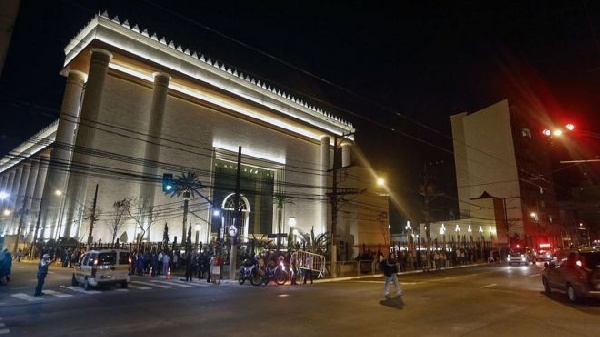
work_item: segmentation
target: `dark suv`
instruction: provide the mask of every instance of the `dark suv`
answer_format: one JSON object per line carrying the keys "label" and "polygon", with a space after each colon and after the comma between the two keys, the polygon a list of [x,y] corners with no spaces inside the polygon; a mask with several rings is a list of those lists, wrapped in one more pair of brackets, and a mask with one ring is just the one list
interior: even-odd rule
{"label": "dark suv", "polygon": [[581,298],[591,297],[600,298],[600,251],[588,249],[573,250],[565,251],[555,256],[559,257],[545,264],[545,268],[542,272],[542,282],[546,293],[550,294],[553,289],[567,294],[571,302],[580,302]]}

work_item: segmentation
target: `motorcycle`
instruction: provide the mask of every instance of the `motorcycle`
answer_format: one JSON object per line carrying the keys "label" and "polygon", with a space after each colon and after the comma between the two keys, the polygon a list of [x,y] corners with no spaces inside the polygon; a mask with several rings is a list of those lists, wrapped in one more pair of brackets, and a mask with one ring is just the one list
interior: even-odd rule
{"label": "motorcycle", "polygon": [[267,285],[273,279],[278,285],[282,285],[286,283],[289,278],[289,274],[283,260],[279,260],[279,265],[276,265],[272,262],[266,266],[263,276],[263,284]]}
{"label": "motorcycle", "polygon": [[[243,285],[247,279],[251,282],[250,283],[254,285],[253,279],[253,275],[258,274],[256,264],[251,263],[250,259],[245,259],[242,264],[239,271],[239,285]],[[257,284],[255,285],[260,285],[260,279]]]}

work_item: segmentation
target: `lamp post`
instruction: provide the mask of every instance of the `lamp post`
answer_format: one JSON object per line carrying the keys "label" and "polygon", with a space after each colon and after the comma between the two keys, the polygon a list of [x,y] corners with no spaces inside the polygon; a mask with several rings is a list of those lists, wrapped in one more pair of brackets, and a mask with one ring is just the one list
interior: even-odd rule
{"label": "lamp post", "polygon": [[[288,222],[289,226],[289,233],[288,240],[291,240],[292,246],[295,241],[295,239],[293,235],[293,231],[294,231],[297,224],[296,218],[294,217],[290,217]],[[288,242],[288,247],[290,246],[290,242]]]}

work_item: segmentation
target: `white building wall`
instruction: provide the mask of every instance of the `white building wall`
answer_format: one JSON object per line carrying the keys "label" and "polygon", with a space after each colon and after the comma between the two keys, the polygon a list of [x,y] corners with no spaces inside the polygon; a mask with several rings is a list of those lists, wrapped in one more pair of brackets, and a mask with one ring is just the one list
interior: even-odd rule
{"label": "white building wall", "polygon": [[[288,228],[288,217],[295,217],[299,230],[306,232],[312,227],[320,228],[322,203],[317,198],[320,179],[318,174],[320,150],[319,144],[290,136],[269,128],[194,103],[178,97],[169,96],[166,104],[161,153],[159,162],[189,168],[198,172],[203,183],[211,186],[212,175],[213,147],[237,151],[237,146],[242,146],[243,159],[249,156],[284,162],[289,169],[285,170],[285,193],[294,196],[301,194],[315,196],[315,198],[304,197],[291,200],[293,204],[286,204],[284,208],[284,229]],[[148,114],[152,89],[108,74],[104,90],[100,121],[116,128],[105,127],[110,131],[96,130],[95,148],[134,158],[144,158],[144,138],[135,132],[146,134],[148,129]],[[128,197],[139,197],[139,181],[134,180],[92,177],[88,181],[86,200],[88,206],[93,198],[95,184],[99,183],[98,207],[102,210],[101,220],[94,227],[94,241],[110,242],[111,235],[109,227],[113,212],[112,205],[115,201]],[[178,205],[170,205],[169,217],[158,222],[151,230],[151,241],[161,241],[164,223],[168,222],[171,241],[175,235],[181,243],[182,215]],[[116,171],[142,172],[140,164],[104,158],[92,158],[92,165],[107,166]],[[165,205],[183,200],[164,195],[158,181],[155,185],[155,206]],[[189,224],[201,224],[200,240],[206,239],[206,223],[189,214],[188,219]],[[134,221],[127,219],[127,224],[121,232],[126,231],[129,241],[133,240],[137,231]],[[197,213],[208,220],[210,213],[205,202],[191,199],[190,204],[202,204],[206,211]],[[85,221],[77,236],[84,241],[89,231],[89,221]],[[171,172],[176,177],[182,173],[159,168],[159,172]],[[316,188],[292,187],[298,184],[305,184]],[[273,223],[277,222],[277,213],[274,212]],[[184,144],[170,142],[165,139],[175,140]],[[117,136],[113,132],[127,136],[131,138]],[[71,234],[76,237],[76,225]],[[118,127],[134,131],[129,132]],[[208,188],[205,194],[210,195]]]}
{"label": "white building wall", "polygon": [[[461,127],[464,137],[464,148],[460,148],[458,140],[454,142],[456,151],[455,158],[457,169],[457,175],[458,191],[463,207],[468,207],[464,204],[471,199],[478,198],[486,191],[493,197],[506,199],[507,216],[511,224],[511,231],[523,234],[523,226],[520,195],[520,186],[511,127],[509,105],[506,99],[491,106],[471,114],[461,114],[453,116],[453,135],[461,136]],[[463,172],[466,165],[466,178],[462,175],[458,179],[458,167]],[[467,194],[468,190],[468,199],[464,200]],[[466,153],[466,158],[462,156]]]}

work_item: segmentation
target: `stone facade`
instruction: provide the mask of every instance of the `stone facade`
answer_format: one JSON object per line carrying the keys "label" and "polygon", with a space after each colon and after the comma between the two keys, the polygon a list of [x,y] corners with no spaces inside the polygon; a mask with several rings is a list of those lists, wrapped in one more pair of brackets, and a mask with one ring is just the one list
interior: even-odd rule
{"label": "stone facade", "polygon": [[[124,217],[123,223],[114,234],[115,213],[114,203],[122,199],[147,201],[142,221],[147,226],[152,209],[161,214],[141,239],[152,241],[162,241],[164,223],[169,224],[171,240],[176,235],[180,241],[189,225],[203,241],[223,235],[221,227],[229,225],[216,215],[215,210],[227,211],[225,203],[216,204],[213,198],[217,193],[215,164],[224,162],[237,167],[237,152],[241,147],[241,161],[243,169],[267,177],[267,181],[255,180],[256,186],[271,186],[269,190],[261,190],[262,196],[285,195],[287,200],[280,211],[274,205],[256,205],[246,200],[258,200],[259,191],[242,190],[242,202],[246,202],[245,223],[250,221],[249,212],[263,212],[251,219],[267,225],[252,228],[270,228],[264,235],[278,233],[281,222],[284,234],[291,232],[287,219],[295,218],[298,230],[308,232],[312,228],[318,233],[328,232],[328,184],[331,165],[332,135],[354,134],[351,124],[263,82],[253,79],[230,67],[208,59],[129,24],[103,14],[95,17],[65,49],[66,58],[62,74],[68,78],[60,121],[31,139],[22,156],[0,160],[0,187],[12,196],[2,202],[3,208],[16,208],[15,202],[41,211],[30,213],[21,231],[30,241],[37,237],[45,239],[64,237],[86,242],[90,234],[89,215],[96,185],[98,185],[97,207],[100,211],[92,233],[93,241],[111,242],[115,237],[130,242],[140,235],[141,229],[131,217]],[[203,195],[190,198],[188,221],[184,225],[181,207],[183,199],[166,195],[161,188],[162,173],[170,173],[177,177],[194,171],[202,187],[197,190]],[[371,232],[378,232],[382,224],[362,224],[359,216],[350,225],[341,223],[340,228],[353,228],[356,247],[362,238],[370,245],[385,243]],[[18,221],[5,215],[2,230],[4,234],[15,235]],[[352,137],[347,136],[343,147],[344,165],[351,165]],[[362,178],[354,175],[345,182],[351,186]],[[25,185],[22,189],[15,185],[17,176]],[[26,164],[28,172],[27,178],[20,178]],[[26,196],[27,191],[40,197]]]}

